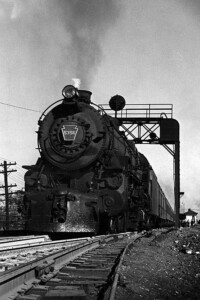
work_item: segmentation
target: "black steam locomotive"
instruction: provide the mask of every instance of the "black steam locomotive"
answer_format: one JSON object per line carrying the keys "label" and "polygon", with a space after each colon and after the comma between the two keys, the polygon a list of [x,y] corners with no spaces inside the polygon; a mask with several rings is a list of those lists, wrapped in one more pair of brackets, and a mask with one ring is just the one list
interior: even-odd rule
{"label": "black steam locomotive", "polygon": [[[24,203],[26,219],[26,229],[36,231],[89,231],[97,233],[120,232],[150,225],[172,223],[174,217],[173,212],[158,183],[155,175],[146,158],[138,152],[133,142],[128,140],[120,129],[118,119],[110,116],[100,107],[91,102],[91,91],[80,90],[69,84],[63,90],[63,99],[56,102],[47,108],[38,121],[39,128],[38,132],[38,145],[40,157],[34,166],[23,166],[28,170],[25,175],[25,190]],[[111,98],[110,106],[116,110],[124,107],[125,103],[124,99],[118,95]]]}

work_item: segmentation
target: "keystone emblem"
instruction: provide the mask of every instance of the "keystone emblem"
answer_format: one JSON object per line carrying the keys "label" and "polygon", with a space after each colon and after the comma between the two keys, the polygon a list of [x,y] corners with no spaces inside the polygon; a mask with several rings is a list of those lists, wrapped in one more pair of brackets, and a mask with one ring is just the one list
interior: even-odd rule
{"label": "keystone emblem", "polygon": [[78,131],[78,127],[75,125],[63,125],[63,127],[61,128],[63,136],[64,141],[73,141],[77,138],[76,137]]}

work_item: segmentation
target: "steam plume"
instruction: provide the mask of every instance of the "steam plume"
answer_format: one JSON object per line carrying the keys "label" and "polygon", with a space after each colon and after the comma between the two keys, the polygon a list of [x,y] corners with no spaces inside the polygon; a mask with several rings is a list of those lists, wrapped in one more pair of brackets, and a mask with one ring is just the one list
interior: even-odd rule
{"label": "steam plume", "polygon": [[74,82],[74,86],[79,89],[81,84],[81,80],[78,78],[73,78],[72,81]]}

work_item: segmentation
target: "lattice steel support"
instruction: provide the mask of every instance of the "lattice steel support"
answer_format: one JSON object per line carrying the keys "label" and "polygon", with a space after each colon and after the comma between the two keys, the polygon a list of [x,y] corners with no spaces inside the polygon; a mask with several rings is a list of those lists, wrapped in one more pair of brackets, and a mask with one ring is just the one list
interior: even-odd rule
{"label": "lattice steel support", "polygon": [[175,213],[175,226],[178,227],[180,226],[179,216],[180,210],[180,142],[178,141],[179,142],[175,142],[175,153],[174,157],[175,161],[175,180],[174,184],[175,194],[175,209],[174,207]]}

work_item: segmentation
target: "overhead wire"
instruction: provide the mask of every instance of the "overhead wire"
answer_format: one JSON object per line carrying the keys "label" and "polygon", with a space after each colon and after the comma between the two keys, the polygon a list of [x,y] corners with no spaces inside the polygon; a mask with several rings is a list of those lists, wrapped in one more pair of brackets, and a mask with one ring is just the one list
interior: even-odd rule
{"label": "overhead wire", "polygon": [[[16,182],[17,186],[24,186],[24,175],[26,171],[26,170],[23,169],[22,166],[21,166],[12,160],[6,159],[8,158],[0,157],[0,160],[4,161],[8,161],[15,164],[13,164],[13,165],[16,170],[17,168],[17,174],[15,174],[12,172],[9,173],[9,169],[8,167],[8,172],[9,180],[13,181],[11,182]],[[10,107],[11,107],[28,111],[40,113],[41,114],[42,112],[38,110],[28,108],[11,104],[10,104],[0,101],[0,104],[3,105]],[[3,173],[2,174],[3,176]],[[3,183],[2,184],[3,186]]]}
{"label": "overhead wire", "polygon": [[36,112],[41,113],[43,112],[36,110],[32,109],[19,106],[18,106],[11,104],[10,104],[0,101],[0,104],[5,105],[7,106],[16,108],[21,109],[28,111]]}
{"label": "overhead wire", "polygon": [[[12,165],[17,169],[18,175],[14,174],[16,175],[12,174],[13,175],[8,174],[10,179],[14,180],[20,183],[19,186],[24,185],[24,180],[21,178],[24,178],[24,173],[25,175],[26,170],[23,169],[20,165],[16,163],[15,165]],[[35,112],[39,113],[43,113],[41,111],[28,108],[11,104],[10,104],[0,101],[0,104],[19,109],[23,109],[23,110]],[[13,162],[13,160],[9,160],[9,159],[2,157],[0,157],[0,160],[6,161]],[[9,173],[9,168],[8,171]]]}

